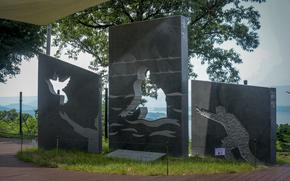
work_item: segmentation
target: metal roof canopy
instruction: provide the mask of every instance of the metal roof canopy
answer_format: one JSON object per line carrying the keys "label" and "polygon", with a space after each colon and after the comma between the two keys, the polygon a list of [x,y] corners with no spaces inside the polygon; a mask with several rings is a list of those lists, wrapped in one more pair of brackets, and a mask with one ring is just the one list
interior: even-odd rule
{"label": "metal roof canopy", "polygon": [[64,17],[79,11],[83,10],[101,3],[108,0],[0,0],[0,18],[23,22],[28,23],[39,25],[46,25]]}

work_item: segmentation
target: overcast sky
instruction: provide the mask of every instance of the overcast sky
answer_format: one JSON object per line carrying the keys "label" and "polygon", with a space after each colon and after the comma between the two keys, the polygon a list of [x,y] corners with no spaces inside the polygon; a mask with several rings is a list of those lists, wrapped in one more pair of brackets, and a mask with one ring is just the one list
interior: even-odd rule
{"label": "overcast sky", "polygon": [[[283,85],[290,85],[290,34],[290,0],[270,0],[255,7],[261,12],[261,29],[259,30],[260,42],[260,46],[253,52],[245,52],[240,49],[237,49],[243,58],[244,63],[238,66],[242,80],[248,80],[250,85],[273,87]],[[8,80],[6,84],[0,83],[0,97],[7,96],[17,96],[21,90],[24,96],[37,96],[37,75],[38,67],[36,57],[27,62],[23,62],[21,68],[21,73],[15,77]],[[92,58],[88,55],[80,55],[79,61],[70,60],[64,56],[61,59],[86,68],[88,67],[89,63]],[[194,61],[195,68],[195,72],[199,75],[197,79],[202,80],[208,80],[208,77],[205,72],[206,66],[201,66],[198,61]],[[233,45],[229,43],[224,46],[231,48]],[[55,47],[51,52],[55,52]]]}

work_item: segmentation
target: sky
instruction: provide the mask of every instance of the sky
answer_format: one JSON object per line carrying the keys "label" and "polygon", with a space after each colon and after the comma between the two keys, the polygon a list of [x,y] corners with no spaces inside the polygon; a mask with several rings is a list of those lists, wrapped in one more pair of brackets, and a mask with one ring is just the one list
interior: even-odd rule
{"label": "sky", "polygon": [[[249,85],[272,87],[284,85],[290,85],[290,51],[289,47],[290,39],[289,32],[290,34],[290,0],[267,0],[267,2],[255,6],[259,11],[261,15],[260,21],[261,23],[261,29],[258,31],[260,39],[260,46],[253,52],[245,52],[231,43],[224,44],[225,48],[235,47],[238,52],[240,53],[244,63],[236,66],[240,72],[241,80],[248,80]],[[36,57],[28,61],[24,61],[21,66],[21,73],[13,78],[9,79],[5,84],[0,83],[0,97],[14,96],[18,96],[19,92],[22,91],[24,96],[37,96],[37,75],[38,69],[37,58]],[[81,54],[78,60],[69,60],[67,56],[62,56],[61,59],[82,67],[87,69],[92,58],[90,55],[85,54]],[[193,60],[194,66],[194,70],[198,75],[197,80],[208,80],[208,77],[206,73],[206,65],[200,65],[199,61]],[[55,46],[52,49],[52,56],[56,50]]]}

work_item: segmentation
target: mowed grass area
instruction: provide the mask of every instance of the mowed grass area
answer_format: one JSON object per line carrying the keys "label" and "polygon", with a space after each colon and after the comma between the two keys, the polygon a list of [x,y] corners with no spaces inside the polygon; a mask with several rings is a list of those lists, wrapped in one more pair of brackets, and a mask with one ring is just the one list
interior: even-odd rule
{"label": "mowed grass area", "polygon": [[[18,158],[24,161],[32,162],[40,166],[51,167],[56,167],[64,169],[97,173],[110,174],[142,175],[167,175],[167,162],[166,158],[152,162],[140,162],[128,160],[108,158],[103,154],[86,153],[84,152],[78,151],[52,150],[48,151],[33,149],[29,149],[17,154]],[[209,157],[203,158],[198,157],[184,158],[175,158],[169,157],[169,175],[179,175],[202,174],[227,173],[247,172],[259,169],[266,168],[266,166],[256,166],[244,162],[228,161],[221,159]]]}

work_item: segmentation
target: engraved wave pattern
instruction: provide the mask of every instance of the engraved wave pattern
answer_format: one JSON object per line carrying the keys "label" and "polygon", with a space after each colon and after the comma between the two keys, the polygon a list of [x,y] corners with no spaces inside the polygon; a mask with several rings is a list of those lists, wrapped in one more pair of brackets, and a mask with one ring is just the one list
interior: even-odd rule
{"label": "engraved wave pattern", "polygon": [[[175,131],[164,129],[166,130],[159,130],[161,129],[156,130],[153,129],[152,132],[150,132],[146,134],[144,133],[144,129],[140,130],[136,129],[137,128],[133,125],[140,125],[151,128],[156,128],[163,126],[168,125],[179,127],[182,126],[179,124],[179,120],[167,118],[161,118],[154,121],[150,121],[143,119],[134,120],[134,121],[125,120],[128,125],[128,126],[132,125],[132,127],[128,127],[123,129],[120,129],[120,131],[112,132],[109,133],[110,136],[114,136],[119,134],[121,132],[128,134],[132,134],[130,135],[137,138],[140,138],[146,136],[152,137],[153,136],[161,136],[165,137],[172,138],[176,137],[175,133],[177,133]],[[109,126],[111,127],[120,126],[124,126],[122,125],[117,123],[113,123]]]}

